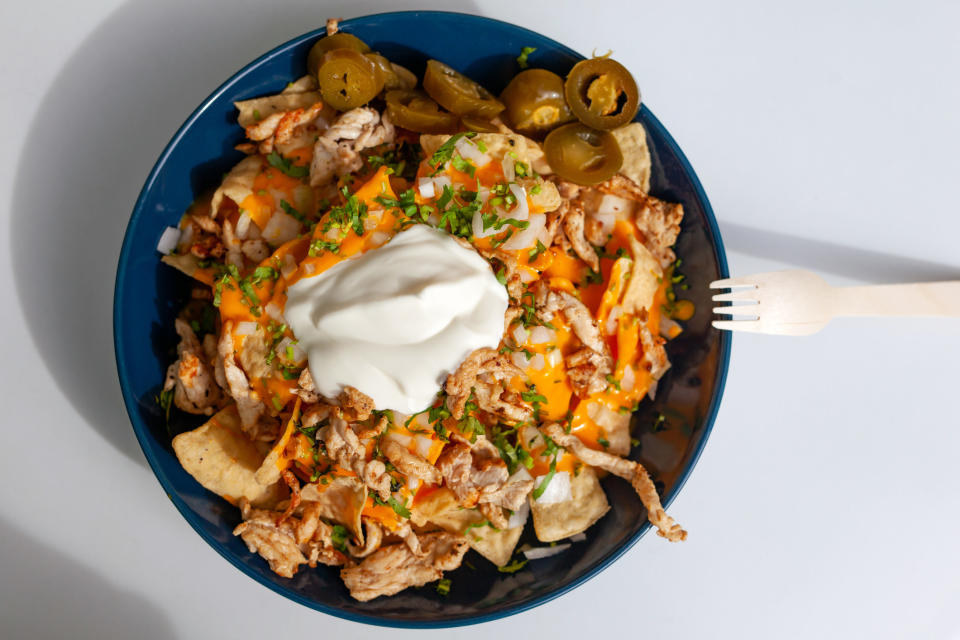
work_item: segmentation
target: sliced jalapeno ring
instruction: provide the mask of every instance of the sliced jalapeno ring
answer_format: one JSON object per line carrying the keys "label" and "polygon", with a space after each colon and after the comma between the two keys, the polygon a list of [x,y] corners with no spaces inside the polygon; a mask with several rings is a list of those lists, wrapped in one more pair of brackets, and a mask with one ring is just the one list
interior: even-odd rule
{"label": "sliced jalapeno ring", "polygon": [[325,54],[317,71],[317,77],[321,95],[325,103],[340,111],[344,111],[362,106],[378,95],[383,87],[383,80],[377,73],[374,63],[357,51],[349,49],[336,49]]}
{"label": "sliced jalapeno ring", "polygon": [[456,115],[445,111],[441,111],[438,105],[424,93],[416,90],[393,90],[386,93],[387,113],[390,119],[395,125],[420,133],[440,134],[456,132],[458,126],[458,119]]}
{"label": "sliced jalapeno ring", "polygon": [[547,161],[554,172],[562,178],[583,185],[596,184],[612,177],[622,167],[623,157],[618,144],[612,133],[591,128],[581,123],[570,123],[553,130],[544,140],[544,150]]}
{"label": "sliced jalapeno ring", "polygon": [[500,129],[492,122],[483,118],[469,115],[464,115],[459,119],[464,129],[481,133],[499,133]]}
{"label": "sliced jalapeno ring", "polygon": [[567,104],[564,95],[564,81],[560,76],[544,69],[529,69],[516,74],[499,97],[506,107],[504,114],[505,119],[512,129],[527,136],[540,138],[559,125],[575,119]]}
{"label": "sliced jalapeno ring", "polygon": [[491,119],[497,116],[504,109],[504,105],[479,84],[448,66],[436,60],[428,60],[423,82],[424,89],[435,101],[449,111],[458,115],[470,115]]}
{"label": "sliced jalapeno ring", "polygon": [[320,39],[312,46],[308,54],[307,61],[308,74],[315,75],[320,65],[322,58],[328,52],[337,49],[351,49],[359,52],[365,54],[371,51],[369,46],[357,37],[351,34],[343,32],[339,32]]}
{"label": "sliced jalapeno ring", "polygon": [[607,130],[615,128],[631,121],[635,117],[640,105],[640,93],[635,81],[629,71],[619,63],[609,58],[593,58],[577,63],[568,75],[564,87],[566,101],[574,115],[583,123],[590,127]]}

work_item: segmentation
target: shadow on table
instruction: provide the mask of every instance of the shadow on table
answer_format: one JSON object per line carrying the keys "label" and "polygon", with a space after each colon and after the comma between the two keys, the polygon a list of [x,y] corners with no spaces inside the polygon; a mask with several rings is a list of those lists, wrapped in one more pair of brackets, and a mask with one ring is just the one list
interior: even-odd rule
{"label": "shadow on table", "polygon": [[111,583],[94,569],[83,566],[64,554],[32,539],[25,532],[0,519],[0,558],[3,568],[3,579],[0,583],[0,636],[10,640],[36,640],[70,638],[75,640],[116,638],[165,639],[175,637],[171,622],[162,611],[141,596]]}
{"label": "shadow on table", "polygon": [[738,252],[755,257],[777,261],[823,273],[828,273],[875,284],[917,282],[960,279],[960,264],[952,265],[935,263],[902,256],[822,241],[730,223],[720,222],[725,248],[729,251]]}
{"label": "shadow on table", "polygon": [[[327,17],[362,15],[390,9],[391,4],[366,0],[293,0],[280,7],[271,2],[237,4],[226,0],[171,0],[160,3],[138,0],[121,6],[90,34],[64,64],[30,125],[27,145],[18,165],[13,202],[11,247],[17,291],[37,349],[56,382],[83,419],[119,451],[145,465],[126,415],[118,387],[112,341],[112,293],[122,236],[140,188],[156,158],[179,125],[214,88],[251,59],[288,39],[323,25]],[[472,0],[422,1],[420,5],[477,13]]]}

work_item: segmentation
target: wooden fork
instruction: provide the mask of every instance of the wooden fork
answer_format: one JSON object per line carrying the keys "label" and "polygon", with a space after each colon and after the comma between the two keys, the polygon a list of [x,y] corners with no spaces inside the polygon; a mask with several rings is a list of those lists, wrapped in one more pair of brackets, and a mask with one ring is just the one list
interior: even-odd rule
{"label": "wooden fork", "polygon": [[731,319],[713,321],[713,326],[719,329],[782,335],[810,335],[822,329],[832,318],[842,316],[923,316],[960,317],[960,281],[833,288],[817,275],[809,271],[787,270],[714,281],[709,286],[713,289],[728,289],[732,291],[712,296],[715,302],[733,303],[713,308],[714,314],[729,315]]}

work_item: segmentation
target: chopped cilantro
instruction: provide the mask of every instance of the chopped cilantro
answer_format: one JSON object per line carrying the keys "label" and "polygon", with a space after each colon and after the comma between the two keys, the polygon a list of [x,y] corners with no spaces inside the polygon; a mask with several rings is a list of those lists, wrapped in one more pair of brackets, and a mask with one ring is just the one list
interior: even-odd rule
{"label": "chopped cilantro", "polygon": [[307,218],[307,216],[296,209],[285,200],[281,199],[280,204],[281,208],[289,215],[295,218],[299,222],[309,227],[313,225]]}
{"label": "chopped cilantro", "polygon": [[322,254],[323,252],[328,251],[332,253],[338,253],[340,248],[339,242],[327,241],[320,239],[316,239],[311,241],[308,253],[310,257],[316,257]]}
{"label": "chopped cilantro", "polygon": [[610,445],[610,444],[608,440],[602,437],[598,437],[597,441],[604,449],[608,449]]}
{"label": "chopped cilantro", "polygon": [[348,529],[342,525],[337,524],[333,526],[333,529],[331,535],[331,542],[336,549],[344,553],[348,552],[346,544],[349,537]]}
{"label": "chopped cilantro", "polygon": [[468,174],[471,178],[474,177],[477,168],[469,161],[458,154],[453,156],[451,160],[453,167],[457,170]]}
{"label": "chopped cilantro", "polygon": [[495,276],[498,282],[502,285],[506,286],[507,282],[506,270],[504,266],[496,272]]}
{"label": "chopped cilantro", "polygon": [[307,176],[309,172],[309,168],[305,166],[298,166],[293,164],[292,161],[282,156],[273,150],[267,157],[268,163],[273,167],[278,169],[283,173],[291,177],[300,178]]}
{"label": "chopped cilantro", "polygon": [[271,267],[259,266],[254,271],[251,277],[251,283],[254,285],[258,285],[265,280],[277,280],[280,274],[277,270]]}
{"label": "chopped cilantro", "polygon": [[547,247],[538,239],[535,247],[529,251],[529,261],[535,261],[539,255],[546,251]]}
{"label": "chopped cilantro", "polygon": [[614,387],[617,391],[621,391],[621,385],[619,381],[611,374],[607,374],[605,378],[608,383]]}
{"label": "chopped cilantro", "polygon": [[451,580],[447,578],[442,578],[437,582],[436,591],[441,596],[445,597],[449,594],[451,586]]}
{"label": "chopped cilantro", "polygon": [[531,47],[527,46],[522,48],[520,55],[516,59],[517,62],[521,69],[526,69],[529,67],[528,56],[532,53],[536,51],[536,47]]}
{"label": "chopped cilantro", "polygon": [[516,572],[525,567],[528,562],[526,558],[522,559],[518,559],[507,565],[500,567],[498,567],[498,571],[502,573],[507,573],[511,574]]}
{"label": "chopped cilantro", "polygon": [[476,132],[461,132],[453,135],[436,150],[429,159],[429,164],[437,170],[444,164],[452,159],[455,146],[458,140],[465,137],[470,138],[477,136]]}
{"label": "chopped cilantro", "polygon": [[391,496],[387,502],[388,505],[392,507],[392,508],[396,514],[403,518],[410,518],[411,513],[407,507],[393,496]]}

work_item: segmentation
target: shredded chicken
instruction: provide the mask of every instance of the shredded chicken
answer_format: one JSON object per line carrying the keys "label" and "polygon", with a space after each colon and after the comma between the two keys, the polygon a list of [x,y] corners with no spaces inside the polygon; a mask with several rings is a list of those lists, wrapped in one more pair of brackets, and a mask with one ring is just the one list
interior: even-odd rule
{"label": "shredded chicken", "polygon": [[599,271],[599,257],[584,235],[585,213],[579,201],[573,201],[569,206],[562,221],[562,228],[574,251],[593,271]]}
{"label": "shredded chicken", "polygon": [[262,154],[270,154],[279,145],[287,144],[300,132],[316,122],[323,112],[324,106],[322,102],[318,102],[310,106],[274,113],[260,121],[247,127],[245,132],[248,139],[258,143],[257,151]]}
{"label": "shredded chicken", "polygon": [[494,491],[489,491],[482,494],[479,500],[482,505],[487,503],[515,511],[521,507],[533,489],[535,483],[533,477],[511,477],[498,489]]}
{"label": "shredded chicken", "polygon": [[635,214],[635,221],[639,230],[643,236],[643,243],[659,262],[663,269],[674,262],[676,258],[672,248],[676,241],[680,231],[680,224],[684,214],[682,205],[665,202],[647,194],[636,183],[619,174],[596,186],[599,191],[637,202],[638,204]]}
{"label": "shredded chicken", "polygon": [[374,552],[381,546],[383,534],[381,527],[372,518],[362,517],[362,525],[364,529],[364,544],[360,546],[355,545],[352,540],[347,542],[347,548],[353,558],[363,558],[368,556]]}
{"label": "shredded chicken", "polygon": [[648,512],[648,519],[657,529],[659,535],[671,541],[680,541],[686,538],[687,532],[667,514],[663,508],[655,487],[643,465],[631,460],[625,459],[604,451],[594,450],[583,444],[577,436],[566,433],[558,423],[550,423],[540,430],[559,445],[570,451],[585,464],[603,469],[628,481],[637,493]]}
{"label": "shredded chicken", "polygon": [[583,348],[567,356],[565,362],[569,379],[576,392],[582,396],[601,391],[607,386],[606,377],[613,371],[613,361],[608,346],[588,308],[576,297],[565,291],[552,290],[545,283],[539,282],[535,291],[535,303],[538,316],[547,322],[553,313],[558,312],[562,314],[583,346]]}
{"label": "shredded chicken", "polygon": [[303,554],[296,540],[294,525],[293,521],[286,521],[278,525],[275,517],[274,512],[251,508],[248,499],[241,498],[240,505],[243,522],[234,529],[233,535],[239,535],[251,552],[259,553],[269,564],[271,570],[283,577],[289,578],[294,575],[301,564],[307,563],[307,559]]}
{"label": "shredded chicken", "polygon": [[341,570],[341,577],[353,597],[360,601],[368,601],[383,595],[393,595],[411,586],[421,586],[441,578],[444,572],[458,568],[469,546],[464,537],[444,532],[433,532],[420,537],[423,556],[414,555],[406,545],[396,544],[382,547],[358,564]]}
{"label": "shredded chicken", "polygon": [[317,438],[323,441],[328,456],[337,462],[342,468],[354,471],[365,485],[377,493],[381,500],[386,501],[390,499],[390,477],[386,472],[386,466],[379,460],[366,460],[366,450],[357,435],[346,421],[338,416],[333,416],[329,425],[317,431]]}
{"label": "shredded chicken", "polygon": [[316,141],[310,171],[310,186],[319,186],[329,183],[338,176],[357,171],[362,167],[362,159],[359,152],[364,149],[395,141],[395,129],[388,117],[369,107],[361,107],[343,113]]}
{"label": "shredded chicken", "polygon": [[496,350],[489,348],[482,348],[473,352],[465,359],[454,373],[448,376],[445,386],[448,407],[455,418],[461,418],[472,393],[478,406],[484,410],[515,422],[529,420],[532,416],[532,409],[515,393],[506,389],[503,383],[517,376],[523,376],[523,372],[504,354],[499,354]]}
{"label": "shredded chicken", "polygon": [[308,368],[304,368],[298,379],[298,386],[293,392],[306,403],[310,404],[320,402],[320,397],[315,388],[314,383]]}
{"label": "shredded chicken", "polygon": [[436,462],[436,467],[442,475],[446,486],[451,489],[462,506],[471,507],[480,502],[489,502],[483,498],[488,495],[495,495],[507,481],[509,473],[496,448],[484,436],[479,436],[475,443],[453,442],[446,446]]}
{"label": "shredded chicken", "polygon": [[640,324],[639,337],[643,352],[641,363],[650,373],[653,380],[660,380],[670,367],[670,363],[664,345],[666,340],[660,336],[654,336],[646,324]]}
{"label": "shredded chicken", "polygon": [[487,519],[491,526],[497,529],[504,530],[508,528],[508,519],[501,506],[490,503],[479,503],[478,508],[482,515]]}
{"label": "shredded chicken", "polygon": [[261,416],[265,410],[265,406],[256,391],[252,389],[245,374],[236,361],[235,350],[232,333],[234,326],[233,321],[225,321],[222,327],[220,340],[218,346],[218,361],[222,363],[227,389],[236,402],[242,426],[245,432],[252,433],[256,430]]}
{"label": "shredded chicken", "polygon": [[333,35],[338,32],[339,28],[339,22],[343,18],[329,18],[326,22],[326,35],[328,36]]}
{"label": "shredded chicken", "polygon": [[337,399],[339,405],[343,411],[344,418],[352,422],[367,420],[371,415],[375,407],[374,401],[368,396],[351,386],[346,386],[340,394]]}
{"label": "shredded chicken", "polygon": [[409,478],[416,478],[425,483],[431,485],[439,485],[442,479],[441,472],[424,458],[393,440],[384,439],[381,445],[381,450],[390,462],[402,473]]}
{"label": "shredded chicken", "polygon": [[174,390],[173,401],[177,407],[187,412],[195,414],[212,415],[219,406],[222,398],[221,392],[215,381],[212,360],[206,352],[188,323],[178,318],[175,322],[175,327],[180,339],[177,349],[178,359],[168,368],[163,391]]}

